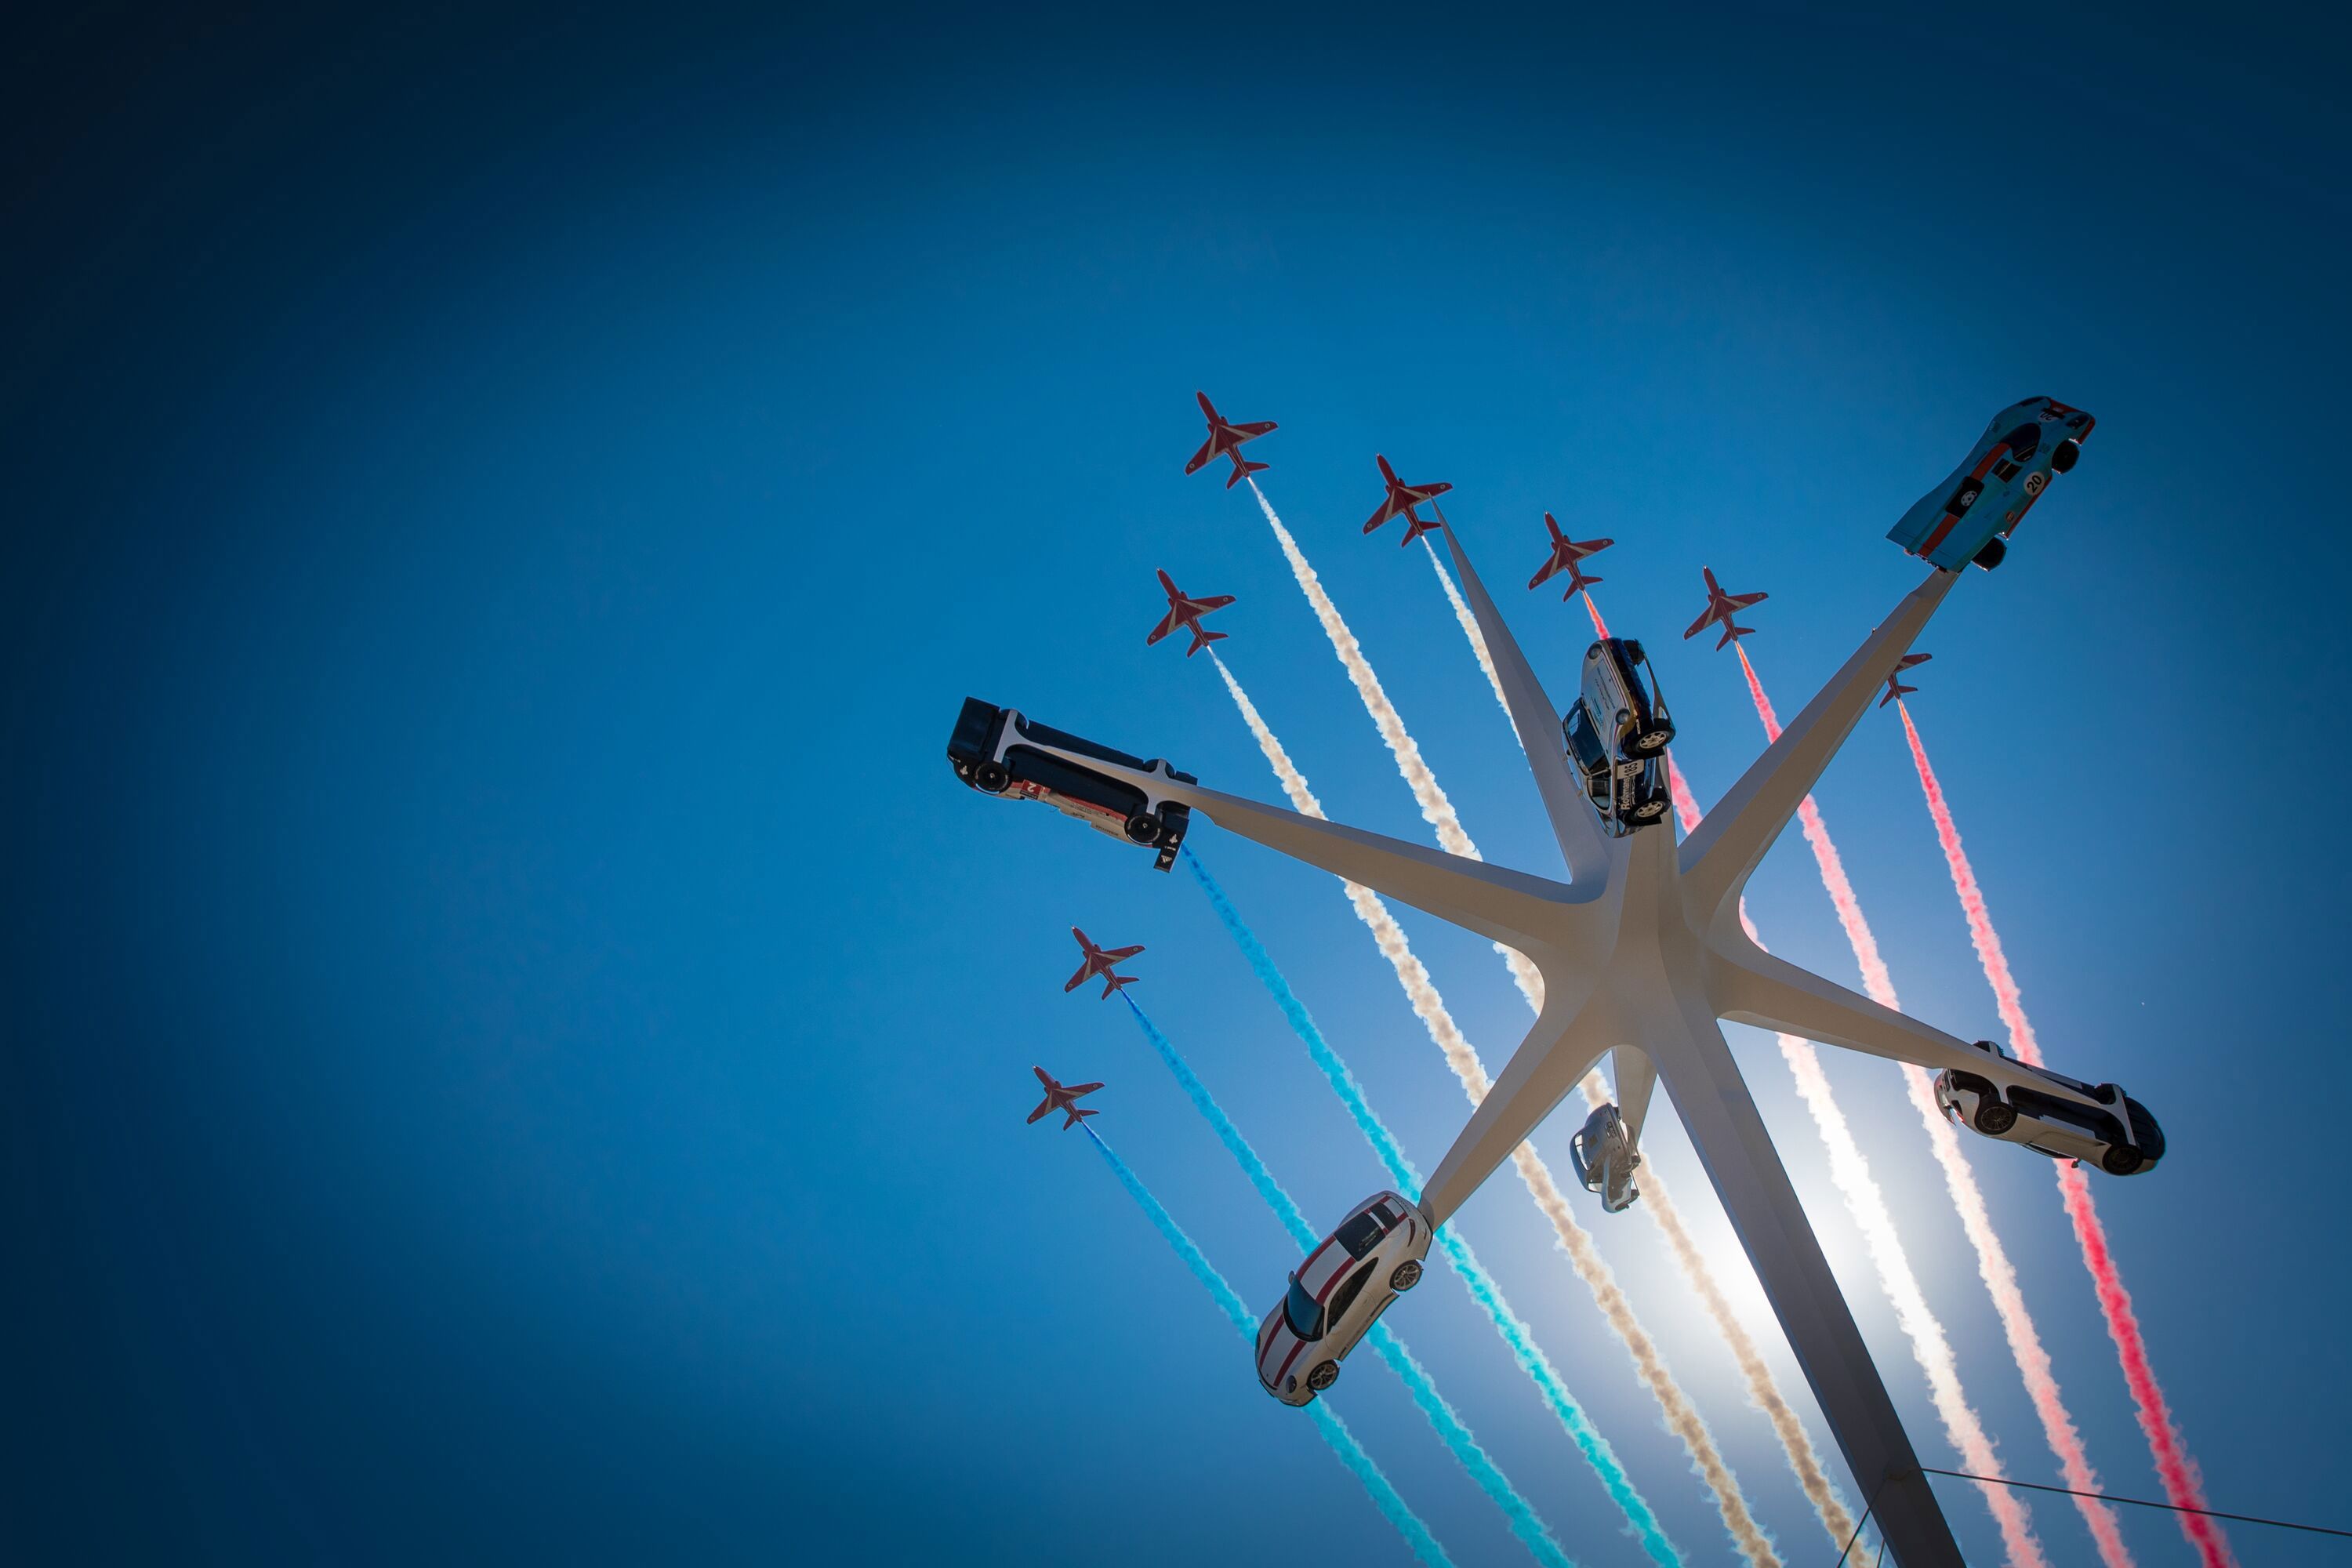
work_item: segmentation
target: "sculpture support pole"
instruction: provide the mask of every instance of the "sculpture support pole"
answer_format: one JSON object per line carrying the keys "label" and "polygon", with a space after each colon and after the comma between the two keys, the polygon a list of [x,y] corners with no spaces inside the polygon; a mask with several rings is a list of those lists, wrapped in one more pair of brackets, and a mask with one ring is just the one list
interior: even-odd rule
{"label": "sculpture support pole", "polygon": [[1696,1152],[1718,1195],[1856,1484],[1868,1499],[1894,1559],[1904,1568],[1965,1568],[1948,1527],[1864,1341],[1714,1016],[1702,997],[1679,991],[1660,997],[1666,1005],[1642,1018],[1642,1043],[1656,1065]]}

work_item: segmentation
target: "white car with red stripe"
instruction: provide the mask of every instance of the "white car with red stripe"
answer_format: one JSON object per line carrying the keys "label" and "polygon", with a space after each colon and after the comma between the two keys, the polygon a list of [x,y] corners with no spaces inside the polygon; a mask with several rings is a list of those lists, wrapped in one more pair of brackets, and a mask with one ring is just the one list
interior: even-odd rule
{"label": "white car with red stripe", "polygon": [[2093,416],[2044,396],[2026,398],[1997,414],[1967,459],[1940,485],[1911,507],[1886,536],[1938,567],[1955,572],[1972,562],[1989,570],[2005,558],[2007,538],[2055,476],[2070,472],[2080,457],[2081,444],[2095,424]]}
{"label": "white car with red stripe", "polygon": [[1291,1276],[1284,1300],[1264,1318],[1255,1342],[1259,1379],[1268,1393],[1287,1405],[1303,1407],[1337,1381],[1340,1363],[1398,1295],[1418,1284],[1434,1230],[1418,1208],[1395,1192],[1382,1192],[1357,1205]]}

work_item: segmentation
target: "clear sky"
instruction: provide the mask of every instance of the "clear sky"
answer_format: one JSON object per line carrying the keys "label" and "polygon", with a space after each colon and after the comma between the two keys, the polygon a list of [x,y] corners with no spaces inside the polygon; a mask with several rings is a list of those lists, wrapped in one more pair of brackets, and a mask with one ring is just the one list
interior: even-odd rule
{"label": "clear sky", "polygon": [[[940,752],[965,695],[1271,795],[1261,761],[1206,661],[1141,638],[1161,610],[1152,569],[1237,595],[1220,647],[1337,816],[1418,837],[1424,829],[1245,492],[1180,473],[1201,437],[1194,388],[1282,430],[1250,449],[1471,830],[1491,858],[1553,871],[1555,854],[1507,731],[1419,552],[1357,531],[1378,495],[1373,453],[1456,488],[1446,510],[1556,690],[1588,637],[1580,609],[1518,588],[1542,558],[1540,513],[1614,538],[1604,610],[1656,652],[1703,802],[1763,741],[1730,656],[1676,636],[1699,607],[1698,568],[1768,591],[1748,647],[1792,713],[1917,576],[1884,533],[2000,405],[2045,392],[2099,420],[2081,465],[1940,613],[1914,709],[1969,843],[2045,1047],[2063,1068],[2124,1083],[2165,1121],[2165,1166],[2097,1192],[2162,1375],[2217,1506],[2343,1524],[2346,761],[2339,695],[2346,198],[2342,36],[2256,8],[2098,14],[2081,5],[1890,20],[1882,6],[370,19],[80,7],[8,50],[1,363],[9,564],[0,574],[9,1336],[0,1526],[26,1561],[1403,1562],[1401,1541],[1297,1415],[1255,1388],[1245,1348],[1078,1136],[1022,1119],[1033,1065],[1108,1085],[1095,1123],[1255,1305],[1271,1304],[1296,1254],[1123,1010],[1061,987],[1073,925],[1148,948],[1133,991],[1318,1223],[1385,1182],[1197,889],[1051,813],[958,786]],[[1329,879],[1203,826],[1193,842],[1424,1170],[1449,1142],[1464,1102]],[[1907,1006],[1970,1037],[1998,1031],[1891,710],[1863,723],[1819,791]],[[1507,1178],[1458,1220],[1694,1563],[1730,1560],[1679,1451],[1548,1232]],[[1641,1560],[1620,1519],[1458,1285],[1444,1270],[1389,1316],[1579,1562]],[[2014,1472],[2056,1479],[1899,1078],[1836,1058],[1830,1070]],[[1970,1143],[2095,1462],[2116,1490],[2158,1495],[2049,1174],[2035,1156]],[[1689,1302],[1652,1226],[1586,1207],[1761,1516],[1799,1561],[1821,1544],[1727,1356]],[[1524,1561],[1501,1518],[1369,1354],[1332,1402],[1460,1563]],[[1952,1462],[1769,1039],[1733,1042],[1884,1370],[1930,1464]],[[1409,913],[1408,930],[1470,1037],[1500,1066],[1527,1014],[1484,944]],[[1752,903],[1776,951],[1855,977],[1810,860],[1792,833],[1767,859]],[[1769,1323],[1671,1114],[1653,1147],[1761,1327]],[[2250,1564],[2326,1561],[2309,1540],[2234,1534]],[[1995,1561],[1981,1506],[1944,1493],[1972,1561]],[[2087,1557],[2071,1509],[2033,1513],[2056,1560]],[[2189,1560],[2168,1522],[2126,1521],[2149,1564]]]}

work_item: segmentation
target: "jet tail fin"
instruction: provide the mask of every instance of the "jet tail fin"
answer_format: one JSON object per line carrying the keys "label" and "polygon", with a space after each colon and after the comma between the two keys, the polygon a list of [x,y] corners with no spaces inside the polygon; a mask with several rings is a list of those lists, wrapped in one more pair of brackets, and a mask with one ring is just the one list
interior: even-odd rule
{"label": "jet tail fin", "polygon": [[1234,473],[1229,477],[1225,488],[1230,489],[1249,475],[1268,468],[1270,464],[1264,462],[1252,462],[1239,459],[1236,453],[1237,465]]}
{"label": "jet tail fin", "polygon": [[1097,1110],[1091,1109],[1081,1109],[1074,1106],[1066,1108],[1068,1118],[1065,1125],[1065,1131],[1078,1126],[1083,1119],[1098,1114]]}
{"label": "jet tail fin", "polygon": [[1195,626],[1193,642],[1187,650],[1188,658],[1214,641],[1226,639],[1230,634],[1215,631],[1203,630]]}
{"label": "jet tail fin", "polygon": [[1728,646],[1738,637],[1752,634],[1755,628],[1734,626],[1727,618],[1724,623],[1723,635],[1717,645],[1718,650]]}

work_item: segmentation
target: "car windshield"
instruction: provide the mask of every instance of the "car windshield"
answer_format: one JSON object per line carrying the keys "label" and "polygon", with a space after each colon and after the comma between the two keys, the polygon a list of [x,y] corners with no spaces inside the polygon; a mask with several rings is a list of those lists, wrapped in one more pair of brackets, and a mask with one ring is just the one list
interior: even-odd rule
{"label": "car windshield", "polygon": [[1323,1308],[1295,1275],[1291,1278],[1285,1307],[1285,1316],[1291,1330],[1300,1340],[1310,1341],[1321,1338],[1323,1325]]}
{"label": "car windshield", "polygon": [[1329,1321],[1336,1326],[1343,1321],[1370,1279],[1373,1269],[1368,1267],[1360,1269],[1333,1294],[1329,1306],[1328,1316]]}
{"label": "car windshield", "polygon": [[2059,1124],[2102,1142],[2123,1142],[2122,1129],[2112,1117],[2092,1107],[2021,1088],[2011,1088],[2009,1099],[2021,1110],[2047,1123]]}
{"label": "car windshield", "polygon": [[1344,1223],[1334,1234],[1334,1237],[1348,1252],[1351,1258],[1360,1259],[1377,1245],[1387,1229],[1381,1215],[1373,1211],[1367,1211]]}
{"label": "car windshield", "polygon": [[1600,740],[1595,735],[1583,704],[1580,701],[1570,709],[1563,724],[1564,734],[1570,751],[1581,771],[1589,774],[1600,769],[1606,761]]}

